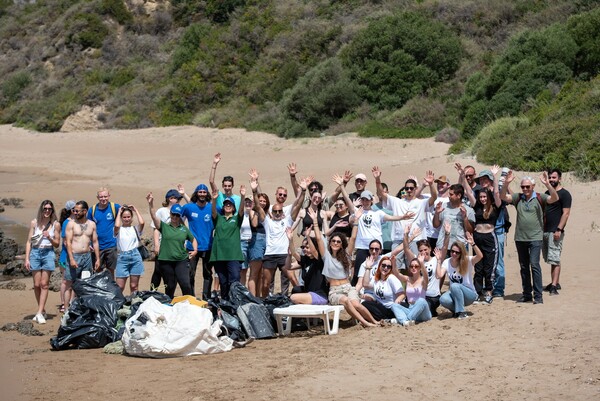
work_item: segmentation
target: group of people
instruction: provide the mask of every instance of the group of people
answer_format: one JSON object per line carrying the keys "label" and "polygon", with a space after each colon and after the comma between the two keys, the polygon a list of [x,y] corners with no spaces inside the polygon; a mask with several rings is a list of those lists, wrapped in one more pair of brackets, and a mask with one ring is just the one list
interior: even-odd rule
{"label": "group of people", "polygon": [[[542,290],[556,296],[560,287],[560,255],[572,197],[561,185],[561,172],[556,169],[541,174],[540,181],[546,188],[546,193],[535,192],[535,179],[528,176],[521,179],[519,192],[512,192],[509,187],[515,177],[511,171],[494,166],[476,175],[474,167],[456,164],[457,182],[452,184],[446,176],[427,171],[422,180],[411,175],[394,197],[382,179],[383,173],[377,165],[370,169],[376,186],[371,193],[365,174],[333,174],[333,195],[327,196],[322,183],[309,176],[300,178],[295,163],[287,165],[294,201],[288,202],[288,190],[283,185],[276,188],[273,201],[261,188],[257,169],[249,170],[249,185],[240,185],[238,194],[234,193],[234,178],[228,175],[221,180],[221,189],[215,184],[216,171],[222,156],[218,153],[213,158],[208,185],[198,184],[190,198],[182,185],[167,191],[161,208],[155,209],[153,193],[146,195],[156,255],[151,286],[173,297],[178,284],[182,294],[195,296],[197,263],[202,262],[202,299],[213,298],[218,286],[221,298],[228,299],[230,284],[241,281],[253,295],[264,298],[273,293],[276,269],[281,270],[281,289],[294,303],[343,305],[348,313],[365,327],[377,325],[384,321],[407,326],[437,317],[440,304],[458,319],[468,318],[466,307],[475,302],[492,303],[494,297],[504,297],[505,280],[503,259],[506,234],[510,225],[507,204],[516,207],[515,242],[520,263],[523,293],[517,302],[543,303]],[[31,225],[26,250],[26,268],[32,270],[38,309],[33,320],[45,324],[45,306],[50,273],[54,268],[54,248],[64,244],[58,264],[63,271],[61,298],[63,311],[72,299],[71,283],[103,269],[109,270],[123,292],[129,278],[129,291],[136,292],[145,266],[138,250],[145,223],[138,207],[111,202],[108,188],[100,188],[97,194],[98,202],[90,208],[85,201],[68,201],[58,217],[52,201],[44,200]],[[552,282],[543,289],[540,261],[542,249],[545,260],[552,266]],[[353,177],[355,190],[349,194],[347,187]],[[293,246],[297,235],[302,239],[300,249]],[[448,290],[441,294],[447,276]]]}

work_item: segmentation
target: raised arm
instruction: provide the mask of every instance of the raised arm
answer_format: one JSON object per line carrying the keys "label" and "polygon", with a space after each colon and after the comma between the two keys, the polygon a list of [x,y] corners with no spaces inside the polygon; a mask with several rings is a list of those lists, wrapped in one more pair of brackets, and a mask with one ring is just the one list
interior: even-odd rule
{"label": "raised arm", "polygon": [[441,279],[444,277],[446,273],[446,269],[442,267],[442,263],[445,256],[439,248],[436,248],[434,252],[437,260],[436,274],[436,278]]}
{"label": "raised arm", "polygon": [[301,189],[297,195],[292,206],[291,215],[292,220],[295,220],[302,206],[303,201],[305,196],[306,190],[308,184],[307,179],[302,179],[299,184]]}
{"label": "raised arm", "polygon": [[[493,184],[493,189],[494,203],[498,209],[502,206],[502,201],[500,196],[499,185],[499,177],[497,177],[497,173],[501,170],[499,166],[500,165],[493,165],[490,169],[494,177]],[[474,205],[474,203],[471,204]]]}
{"label": "raised arm", "polygon": [[242,184],[240,187],[240,198],[241,196],[240,206],[238,211],[238,215],[241,220],[242,221],[243,221],[244,215],[244,209],[245,209],[243,205],[244,205],[246,196],[246,186]]}
{"label": "raised arm", "polygon": [[407,260],[412,260],[415,256],[415,255],[410,248],[409,243],[410,243],[409,238],[411,228],[412,224],[407,224],[404,229],[403,242],[403,248],[405,251],[405,255],[406,253]]}
{"label": "raised arm", "polygon": [[[217,191],[217,196],[218,194],[218,188],[215,183],[215,178],[217,166],[221,159],[221,154],[217,152],[214,156],[209,177],[209,183],[211,188],[211,192],[213,192]],[[216,197],[213,197],[213,200],[216,200]]]}
{"label": "raised arm", "polygon": [[[315,234],[315,238],[317,242],[318,252],[321,256],[325,255],[326,251],[326,247],[323,238],[323,236],[318,226],[318,221],[317,214],[312,209],[308,208],[308,212],[313,222],[313,230]],[[311,242],[309,239],[309,246],[311,246],[310,243]]]}
{"label": "raised arm", "polygon": [[[288,227],[286,230],[286,235],[288,239],[289,244],[288,246],[288,250],[291,256],[299,263],[300,263],[301,259],[301,257],[296,250],[296,249],[293,245],[293,232],[292,228]],[[310,243],[310,238],[309,241]]]}
{"label": "raised arm", "polygon": [[435,207],[435,210],[433,219],[432,223],[435,228],[439,228],[441,224],[441,220],[440,216],[444,209],[443,204],[442,202],[438,202]]}
{"label": "raised arm", "polygon": [[381,176],[382,172],[378,166],[373,166],[372,169],[372,173],[375,179],[376,187],[376,193],[379,198],[383,203],[387,202],[388,194],[384,192],[383,187],[381,181]]}
{"label": "raised arm", "polygon": [[183,184],[179,183],[177,185],[177,189],[178,193],[182,196],[184,200],[188,203],[192,200],[191,199],[187,193],[185,191]]}
{"label": "raised arm", "polygon": [[137,220],[138,220],[138,232],[141,234],[145,225],[145,222],[141,214],[137,208],[133,205],[130,205],[131,210],[132,210],[135,212]]}
{"label": "raised arm", "polygon": [[370,254],[365,260],[365,273],[362,278],[362,288],[369,289],[373,289],[374,286],[371,282],[371,270],[373,269],[374,261],[373,257]]}
{"label": "raised arm", "polygon": [[510,204],[512,203],[512,197],[511,195],[506,192],[508,192],[508,188],[510,184],[514,179],[515,178],[512,170],[509,170],[505,178],[505,181],[503,186],[500,192],[500,198],[507,203]]}
{"label": "raised arm", "polygon": [[119,208],[119,209],[115,218],[114,226],[113,231],[113,236],[116,237],[118,236],[120,229],[120,228],[122,225],[122,217],[123,207]]}
{"label": "raised arm", "polygon": [[456,164],[455,162],[455,169],[457,170],[458,174],[459,183],[463,186],[465,193],[465,194],[471,205],[475,205],[476,201],[471,187],[468,183],[466,179],[466,175],[465,174],[464,169],[461,164],[457,162]]}
{"label": "raised arm", "polygon": [[429,186],[431,196],[430,197],[428,201],[429,207],[433,206],[437,198],[437,192],[436,185],[434,185],[435,177],[433,171],[429,170],[427,170],[425,176],[423,180],[423,189],[425,186]]}
{"label": "raised arm", "polygon": [[257,211],[259,221],[261,222],[265,220],[266,214],[264,210],[260,205],[259,203],[258,190],[258,182],[256,181],[251,181],[250,184],[253,195],[254,203],[254,209],[256,213]]}
{"label": "raised arm", "polygon": [[[334,174],[333,181],[338,184],[336,191],[337,194],[341,193],[343,197],[344,201],[348,207],[350,214],[354,214],[356,209],[354,205],[349,196],[345,187],[344,179],[346,179],[338,174]],[[332,200],[331,204],[338,200],[336,195],[336,198]]]}
{"label": "raised arm", "polygon": [[296,177],[297,173],[297,167],[296,163],[292,162],[287,165],[290,178],[290,182],[293,190],[296,197],[298,196],[300,190],[301,190],[298,182]]}
{"label": "raised arm", "polygon": [[217,209],[217,203],[216,199],[218,196],[218,189],[213,189],[212,192],[211,212],[211,215],[213,220],[217,218],[218,214]]}
{"label": "raised arm", "polygon": [[350,238],[348,240],[348,244],[347,253],[350,255],[354,254],[353,253],[355,248],[355,244],[358,230],[358,220],[362,215],[362,208],[358,208],[355,216],[355,220],[353,224],[352,225],[352,229]]}
{"label": "raised arm", "polygon": [[428,286],[428,280],[429,282],[428,274],[427,270],[425,266],[424,255],[420,254],[417,259],[418,259],[420,265],[420,269],[422,280],[422,287],[424,291],[426,291]]}
{"label": "raised arm", "polygon": [[156,229],[160,230],[161,220],[157,217],[154,209],[153,200],[153,196],[152,192],[151,192],[147,194],[146,199],[148,203],[149,209],[149,213],[156,228]]}
{"label": "raised arm", "polygon": [[548,178],[548,172],[544,171],[540,177],[540,181],[545,185],[550,195],[546,202],[549,204],[553,203],[559,200],[559,198],[556,189],[551,185],[550,184]]}
{"label": "raised arm", "polygon": [[259,173],[255,168],[251,168],[248,173],[250,177],[250,182],[255,181],[256,181],[257,185],[257,190],[259,193],[262,192],[260,188],[259,181]]}

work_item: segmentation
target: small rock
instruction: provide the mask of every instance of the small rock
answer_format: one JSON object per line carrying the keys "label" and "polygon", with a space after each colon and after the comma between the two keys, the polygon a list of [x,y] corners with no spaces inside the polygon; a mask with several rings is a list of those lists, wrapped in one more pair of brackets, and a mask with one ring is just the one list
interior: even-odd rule
{"label": "small rock", "polygon": [[62,281],[62,276],[61,272],[59,268],[56,268],[52,273],[50,277],[49,284],[49,290],[55,292],[59,292]]}
{"label": "small rock", "polygon": [[6,276],[17,277],[26,277],[31,276],[31,272],[27,271],[24,266],[24,260],[12,260],[6,264],[6,266],[2,274]]}
{"label": "small rock", "polygon": [[26,288],[26,284],[22,282],[15,280],[9,280],[11,281],[0,282],[0,289],[14,290],[21,291],[25,290]]}
{"label": "small rock", "polygon": [[32,336],[43,336],[44,334],[35,328],[32,321],[23,320],[17,323],[9,323],[1,327],[0,330],[5,331],[17,331],[23,335]]}

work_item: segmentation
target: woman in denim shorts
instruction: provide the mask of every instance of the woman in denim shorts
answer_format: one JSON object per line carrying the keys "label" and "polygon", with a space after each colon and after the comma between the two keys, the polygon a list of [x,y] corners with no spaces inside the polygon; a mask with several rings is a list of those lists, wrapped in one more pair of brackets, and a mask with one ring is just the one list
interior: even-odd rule
{"label": "woman in denim shorts", "polygon": [[[130,278],[130,293],[135,293],[138,289],[139,278],[144,272],[143,260],[138,250],[140,243],[140,238],[144,225],[144,221],[138,210],[132,205],[123,205],[119,210],[115,222],[114,231],[114,235],[117,240],[117,244],[118,254],[116,270],[116,282],[123,292],[128,278]],[[133,223],[133,213],[135,212],[138,223],[134,228]]]}
{"label": "woman in denim shorts", "polygon": [[49,200],[43,200],[38,211],[36,219],[31,221],[26,247],[25,264],[25,268],[32,273],[34,285],[34,291],[38,305],[38,309],[32,320],[40,324],[46,324],[46,319],[45,306],[48,295],[48,285],[51,273],[55,268],[55,255],[54,248],[59,246],[61,229],[57,219],[53,203]]}

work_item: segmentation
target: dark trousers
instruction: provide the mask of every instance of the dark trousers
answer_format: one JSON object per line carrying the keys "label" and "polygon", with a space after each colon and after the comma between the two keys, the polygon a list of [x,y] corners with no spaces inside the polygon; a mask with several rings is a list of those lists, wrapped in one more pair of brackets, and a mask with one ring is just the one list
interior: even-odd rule
{"label": "dark trousers", "polygon": [[190,284],[192,291],[192,295],[196,295],[195,288],[195,277],[198,263],[201,258],[202,261],[203,288],[202,291],[202,299],[206,300],[210,299],[211,295],[211,289],[213,280],[212,273],[211,264],[209,263],[210,257],[210,249],[205,251],[198,251],[196,255],[189,260],[189,266]]}
{"label": "dark trousers", "polygon": [[495,233],[482,233],[474,232],[473,236],[475,243],[483,254],[483,258],[474,266],[474,285],[477,293],[481,295],[484,291],[491,292],[493,288],[494,276],[494,269],[497,257],[497,243]]}
{"label": "dark trousers", "polygon": [[430,297],[432,296],[426,296],[426,302],[428,303],[429,307],[432,317],[434,317],[438,316],[437,309],[440,305],[440,296]]}
{"label": "dark trousers", "polygon": [[166,286],[165,293],[172,298],[174,297],[176,287],[178,283],[183,295],[192,295],[189,279],[188,259],[180,261],[166,261],[160,260],[159,263],[160,271]]}
{"label": "dark trousers", "polygon": [[162,280],[162,275],[160,271],[160,268],[159,261],[156,259],[154,263],[154,270],[151,279],[151,290],[153,290],[157,289],[160,285]]}
{"label": "dark trousers", "polygon": [[542,300],[542,291],[543,287],[542,278],[542,273],[540,263],[540,257],[542,242],[541,240],[539,241],[515,241],[520,266],[520,270],[522,282],[523,297],[531,299],[533,290],[534,299],[538,300]]}
{"label": "dark trousers", "polygon": [[375,320],[390,319],[394,318],[395,316],[392,310],[387,308],[383,305],[377,301],[366,300],[362,304],[371,314]]}
{"label": "dark trousers", "polygon": [[217,273],[219,280],[221,294],[221,298],[228,300],[229,298],[229,291],[230,287],[233,282],[239,282],[240,280],[241,265],[240,261],[215,261],[214,264],[215,272]]}
{"label": "dark trousers", "polygon": [[351,282],[351,286],[355,286],[358,281],[358,275],[360,268],[361,265],[366,259],[369,255],[369,250],[367,249],[357,249],[356,252],[356,257],[354,265],[354,269],[353,276]]}

